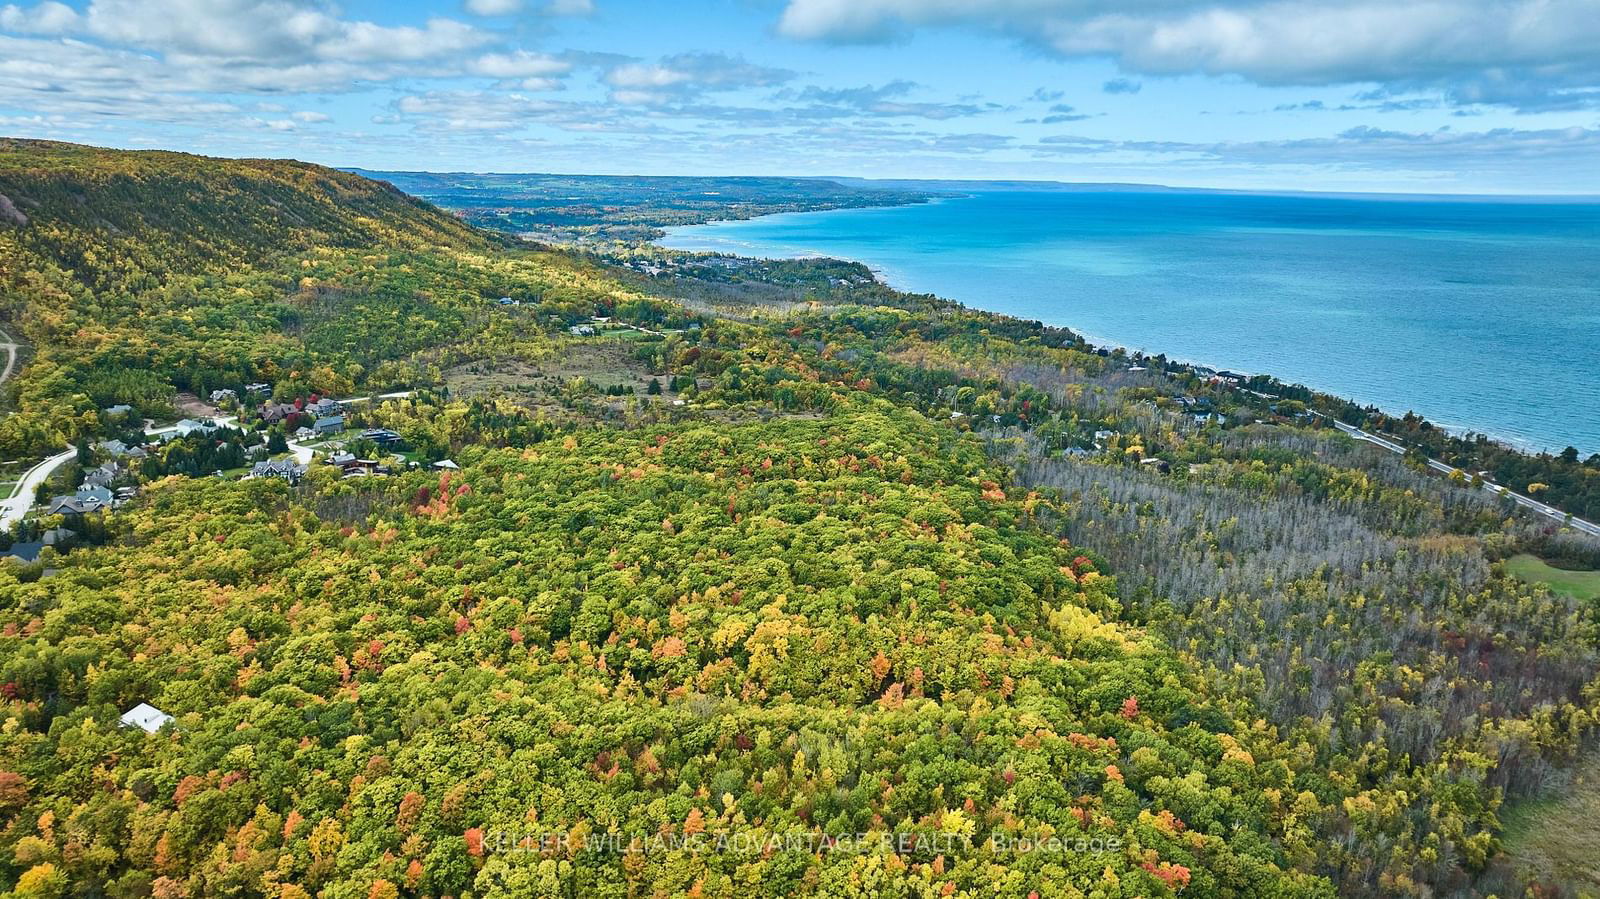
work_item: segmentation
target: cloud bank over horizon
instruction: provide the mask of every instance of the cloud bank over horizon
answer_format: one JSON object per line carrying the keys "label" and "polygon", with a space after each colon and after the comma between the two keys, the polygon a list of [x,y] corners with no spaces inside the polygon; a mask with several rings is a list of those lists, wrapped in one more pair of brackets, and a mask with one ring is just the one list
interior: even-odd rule
{"label": "cloud bank over horizon", "polygon": [[0,4],[0,134],[239,155],[282,155],[377,168],[1153,181],[1201,186],[1599,194],[1600,0],[1425,0],[1410,4],[1212,0],[797,0],[737,4],[690,0],[669,6],[644,0],[22,0]]}

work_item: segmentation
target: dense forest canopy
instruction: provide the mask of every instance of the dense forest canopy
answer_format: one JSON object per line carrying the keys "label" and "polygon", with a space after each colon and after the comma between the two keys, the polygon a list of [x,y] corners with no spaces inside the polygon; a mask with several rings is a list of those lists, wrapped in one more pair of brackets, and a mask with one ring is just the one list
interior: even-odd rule
{"label": "dense forest canopy", "polygon": [[[0,275],[7,327],[28,346],[27,364],[8,384],[0,450],[17,457],[82,444],[72,480],[105,460],[92,441],[131,434],[102,415],[112,403],[170,417],[174,393],[265,382],[278,400],[408,388],[348,413],[442,467],[352,479],[321,463],[295,481],[201,477],[257,448],[281,455],[285,435],[260,423],[171,441],[142,463],[136,500],[78,520],[36,515],[29,528],[72,524],[85,544],[32,565],[0,565],[0,886],[17,896],[1055,896],[1580,895],[1583,874],[1534,866],[1504,837],[1503,809],[1567,787],[1600,715],[1600,625],[1592,603],[1513,578],[1502,561],[1519,550],[1582,563],[1600,550],[1495,498],[1317,426],[1303,398],[1259,403],[1190,369],[1096,350],[1071,333],[889,290],[842,262],[739,270],[686,258],[672,278],[643,275],[594,255],[515,244],[361,177],[292,162],[228,161],[12,141],[0,143]],[[118,719],[141,702],[174,718],[153,734]]]}

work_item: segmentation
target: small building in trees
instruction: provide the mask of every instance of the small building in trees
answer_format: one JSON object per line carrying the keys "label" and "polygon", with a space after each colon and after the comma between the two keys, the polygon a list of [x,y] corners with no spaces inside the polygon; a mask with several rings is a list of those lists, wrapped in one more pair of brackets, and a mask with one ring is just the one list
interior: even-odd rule
{"label": "small building in trees", "polygon": [[120,716],[120,725],[126,727],[138,727],[148,733],[154,734],[175,720],[173,717],[146,703],[140,703]]}

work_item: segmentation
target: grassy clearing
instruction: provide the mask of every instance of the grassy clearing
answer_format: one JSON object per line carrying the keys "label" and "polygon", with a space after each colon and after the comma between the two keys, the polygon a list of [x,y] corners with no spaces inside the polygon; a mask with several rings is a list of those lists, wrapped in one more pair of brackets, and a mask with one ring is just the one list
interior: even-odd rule
{"label": "grassy clearing", "polygon": [[1554,567],[1530,554],[1521,554],[1506,560],[1507,571],[1515,577],[1528,582],[1540,582],[1548,584],[1552,590],[1570,595],[1581,600],[1600,600],[1600,571],[1568,570]]}
{"label": "grassy clearing", "polygon": [[1517,868],[1531,873],[1544,882],[1561,884],[1585,896],[1593,895],[1600,886],[1600,755],[1592,754],[1574,770],[1570,785],[1553,797],[1525,800],[1510,804],[1501,810],[1505,852]]}

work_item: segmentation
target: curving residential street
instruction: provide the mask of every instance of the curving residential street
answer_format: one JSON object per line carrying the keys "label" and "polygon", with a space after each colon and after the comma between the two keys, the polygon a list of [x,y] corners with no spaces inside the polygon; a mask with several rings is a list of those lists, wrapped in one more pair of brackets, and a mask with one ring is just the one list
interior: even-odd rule
{"label": "curving residential street", "polygon": [[[59,467],[76,456],[76,450],[69,449],[59,454],[46,458],[29,469],[7,498],[0,502],[0,529],[6,528],[25,517],[33,503],[33,498],[40,484],[44,483]],[[336,400],[342,404],[347,405],[375,400],[395,399],[409,397],[413,391],[400,391],[374,396],[369,395]],[[310,464],[314,455],[314,448],[289,440],[289,449],[298,464]],[[146,430],[147,434],[154,436],[176,432],[176,425]],[[238,416],[223,416],[213,419],[218,425],[231,426],[237,421]]]}
{"label": "curving residential street", "polygon": [[59,454],[46,458],[28,470],[13,489],[10,496],[0,502],[0,528],[6,528],[25,517],[32,505],[35,494],[39,486],[44,483],[55,470],[76,456],[76,450],[69,449]]}

